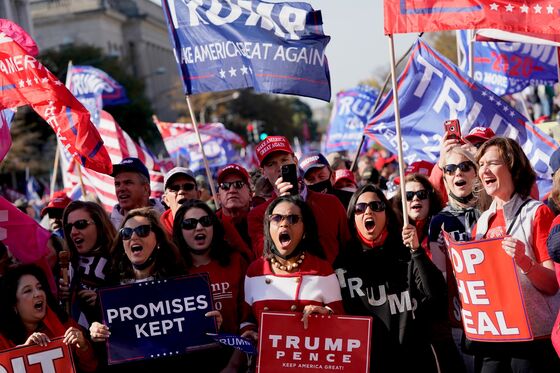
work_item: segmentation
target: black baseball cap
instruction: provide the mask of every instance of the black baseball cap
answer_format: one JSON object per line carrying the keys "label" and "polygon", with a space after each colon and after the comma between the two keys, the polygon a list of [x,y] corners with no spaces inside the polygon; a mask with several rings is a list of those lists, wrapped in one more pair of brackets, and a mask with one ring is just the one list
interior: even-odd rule
{"label": "black baseball cap", "polygon": [[113,171],[111,175],[114,177],[123,172],[136,172],[141,174],[145,176],[149,181],[150,177],[149,172],[147,168],[141,160],[137,158],[133,157],[125,158],[118,164],[113,164]]}

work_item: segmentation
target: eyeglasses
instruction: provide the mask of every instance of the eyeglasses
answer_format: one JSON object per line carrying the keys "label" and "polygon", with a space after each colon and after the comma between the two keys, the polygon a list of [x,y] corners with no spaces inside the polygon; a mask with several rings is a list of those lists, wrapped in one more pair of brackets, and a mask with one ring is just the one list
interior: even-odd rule
{"label": "eyeglasses", "polygon": [[361,214],[365,213],[368,207],[373,211],[377,212],[381,212],[385,210],[386,206],[384,202],[380,201],[371,201],[367,203],[364,202],[355,204],[354,210],[355,214],[361,215]]}
{"label": "eyeglasses", "polygon": [[196,228],[199,222],[203,227],[209,227],[213,225],[213,220],[211,216],[207,215],[200,218],[201,219],[191,218],[183,220],[181,224],[181,228],[187,230],[192,230]]}
{"label": "eyeglasses", "polygon": [[134,228],[126,227],[121,229],[120,231],[120,235],[123,240],[130,240],[132,236],[133,233],[136,233],[138,237],[144,238],[148,236],[152,230],[150,225],[141,225]]}
{"label": "eyeglasses", "polygon": [[225,191],[229,191],[232,185],[236,190],[240,190],[245,184],[245,182],[240,180],[241,181],[229,182],[223,182],[218,185],[220,189],[224,190]]}
{"label": "eyeglasses", "polygon": [[86,228],[87,228],[87,226],[91,224],[95,224],[95,222],[93,220],[81,219],[71,223],[67,223],[65,226],[65,230],[69,231],[74,227],[78,230],[82,230]]}
{"label": "eyeglasses", "polygon": [[192,183],[187,183],[183,184],[169,185],[167,188],[171,191],[175,193],[178,193],[180,189],[186,192],[187,192],[191,191],[195,189],[196,185]]}
{"label": "eyeglasses", "polygon": [[302,220],[302,216],[293,214],[287,215],[275,214],[273,214],[268,217],[268,220],[272,223],[276,225],[280,224],[282,221],[286,220],[289,226],[290,225],[294,225],[298,223]]}
{"label": "eyeglasses", "polygon": [[458,164],[448,164],[444,166],[443,171],[448,174],[451,175],[455,173],[458,168],[461,172],[466,172],[470,171],[474,168],[474,164],[470,161],[465,161]]}
{"label": "eyeglasses", "polygon": [[413,191],[407,191],[406,194],[406,199],[407,201],[411,201],[413,200],[415,195],[421,200],[425,200],[428,199],[429,193],[428,191],[424,189],[425,190],[420,190],[415,192]]}

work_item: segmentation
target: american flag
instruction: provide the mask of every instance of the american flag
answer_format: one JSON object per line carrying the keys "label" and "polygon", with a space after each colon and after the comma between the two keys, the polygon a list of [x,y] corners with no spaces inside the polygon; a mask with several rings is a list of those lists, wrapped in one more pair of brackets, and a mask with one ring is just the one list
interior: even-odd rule
{"label": "american flag", "polygon": [[[164,176],[161,171],[158,162],[152,155],[133,140],[119,125],[109,113],[102,111],[100,123],[98,129],[113,164],[119,163],[123,158],[130,157],[136,157],[143,161],[150,173],[152,198],[160,198],[163,192],[163,180]],[[81,168],[82,178],[87,192],[96,195],[106,210],[110,212],[114,205],[118,203],[115,193],[114,182],[113,177],[96,172],[85,168]],[[80,183],[79,174],[75,162],[71,162],[70,157],[65,153],[61,158],[64,186],[66,189],[75,191],[70,193],[74,200],[79,195]]]}

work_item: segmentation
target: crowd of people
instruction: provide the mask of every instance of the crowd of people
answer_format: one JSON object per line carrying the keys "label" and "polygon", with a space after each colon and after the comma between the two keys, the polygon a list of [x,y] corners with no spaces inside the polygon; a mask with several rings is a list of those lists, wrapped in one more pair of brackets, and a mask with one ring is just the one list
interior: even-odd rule
{"label": "crowd of people", "polygon": [[[404,178],[397,177],[397,158],[389,154],[363,155],[352,172],[349,161],[340,155],[311,152],[298,159],[285,136],[269,136],[255,147],[260,168],[249,172],[242,165],[230,164],[219,170],[216,178],[218,209],[210,197],[201,197],[201,183],[189,168],[177,167],[166,173],[162,199],[150,199],[150,173],[138,158],[128,158],[112,166],[117,204],[109,214],[96,201],[71,201],[63,192],[55,194],[41,214],[50,218],[49,262],[52,274],[31,263],[10,263],[9,248],[2,247],[0,322],[0,349],[24,345],[47,345],[58,336],[71,348],[78,371],[88,372],[133,369],[139,371],[248,372],[255,364],[241,351],[225,346],[144,362],[108,366],[105,345],[111,338],[111,328],[103,321],[98,289],[207,272],[211,284],[228,284],[228,294],[215,294],[213,310],[205,315],[216,320],[220,332],[238,335],[257,342],[262,312],[269,311],[299,312],[305,329],[311,314],[372,316],[370,366],[372,372],[560,372],[560,359],[550,339],[560,304],[560,214],[560,151],[553,155],[554,187],[547,200],[539,202],[535,171],[516,140],[495,136],[491,129],[477,127],[462,139],[444,137],[438,164],[422,161],[408,165]],[[467,339],[461,320],[460,305],[464,295],[458,287],[443,232],[456,242],[500,238],[502,250],[514,261],[524,301],[524,309],[534,338],[529,341],[493,342]],[[61,252],[69,257],[69,276],[60,276]],[[297,181],[287,179],[289,164],[297,167]],[[55,276],[57,288],[52,288],[47,277]]]}

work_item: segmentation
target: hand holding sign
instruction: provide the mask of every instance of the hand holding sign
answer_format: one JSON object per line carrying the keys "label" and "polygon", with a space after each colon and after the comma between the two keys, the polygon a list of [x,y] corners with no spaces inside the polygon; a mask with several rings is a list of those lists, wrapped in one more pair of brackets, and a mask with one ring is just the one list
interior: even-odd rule
{"label": "hand holding sign", "polygon": [[91,337],[94,342],[103,342],[110,337],[111,331],[110,333],[109,327],[105,325],[98,322],[93,322],[90,327],[89,329]]}
{"label": "hand holding sign", "polygon": [[520,267],[522,271],[526,273],[533,268],[534,264],[532,261],[525,253],[526,248],[524,243],[516,238],[509,236],[503,238],[502,247],[507,254],[514,259],[515,263]]}
{"label": "hand holding sign", "polygon": [[65,331],[63,342],[68,345],[75,346],[80,350],[83,351],[87,350],[88,346],[86,340],[82,331],[74,327],[70,327]]}
{"label": "hand holding sign", "polygon": [[50,341],[49,337],[46,334],[38,332],[35,332],[29,336],[24,345],[25,346],[33,345],[34,344],[42,346],[47,346],[47,345]]}
{"label": "hand holding sign", "polygon": [[317,314],[328,315],[334,313],[329,308],[321,306],[313,305],[307,305],[306,307],[305,305],[303,312],[303,316],[301,320],[303,323],[304,329],[307,330],[308,328],[308,321],[309,315],[313,314]]}

